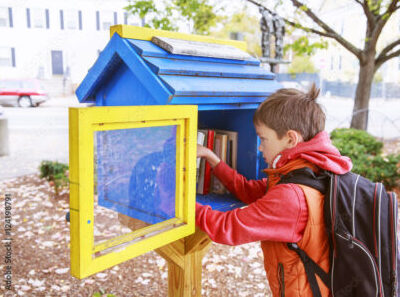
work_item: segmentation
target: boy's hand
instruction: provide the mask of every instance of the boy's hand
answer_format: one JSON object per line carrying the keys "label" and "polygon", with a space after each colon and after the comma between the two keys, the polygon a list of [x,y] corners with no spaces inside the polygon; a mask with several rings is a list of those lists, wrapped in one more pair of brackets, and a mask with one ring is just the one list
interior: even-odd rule
{"label": "boy's hand", "polygon": [[217,155],[214,152],[207,148],[201,145],[197,144],[197,157],[201,157],[200,158],[204,157],[208,161],[212,168],[213,168],[221,161]]}

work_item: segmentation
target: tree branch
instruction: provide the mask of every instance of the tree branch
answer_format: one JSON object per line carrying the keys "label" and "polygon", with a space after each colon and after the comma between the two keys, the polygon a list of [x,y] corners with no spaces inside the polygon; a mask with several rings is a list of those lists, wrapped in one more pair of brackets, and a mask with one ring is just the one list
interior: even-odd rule
{"label": "tree branch", "polygon": [[298,23],[293,22],[284,18],[282,19],[289,25],[295,28],[302,30],[306,32],[310,32],[318,35],[330,38],[334,38],[335,37],[331,34],[324,32],[308,27],[306,27]]}
{"label": "tree branch", "polygon": [[[381,52],[377,58],[375,60],[375,64],[380,66],[381,65],[385,62],[393,57],[392,55],[397,52],[400,50],[398,50],[388,55],[387,54],[393,49],[397,46],[400,45],[400,39],[398,39],[385,47]],[[390,58],[387,58],[388,57]]]}
{"label": "tree branch", "polygon": [[400,1],[396,0],[392,0],[392,1],[385,12],[381,15],[380,16],[382,17],[388,13],[392,14],[395,10],[399,8],[399,6],[395,5]]}
{"label": "tree branch", "polygon": [[378,59],[381,57],[385,56],[385,55],[398,45],[400,45],[400,39],[397,40],[388,45],[383,49],[378,57]]}
{"label": "tree branch", "polygon": [[369,41],[373,47],[374,49],[381,33],[384,27],[388,20],[396,9],[396,4],[397,4],[399,0],[392,0],[392,1],[385,12],[378,17],[378,21],[375,26],[375,27],[371,33],[371,35],[366,37],[369,37]]}
{"label": "tree branch", "polygon": [[353,0],[356,2],[361,5],[361,6],[363,9],[365,15],[366,15],[368,23],[368,27],[372,30],[373,27],[375,23],[375,19],[373,13],[369,10],[369,6],[368,5],[367,0],[365,0],[362,2],[359,0]]}
{"label": "tree branch", "polygon": [[400,49],[397,49],[399,50],[393,52],[390,54],[380,58],[379,60],[376,60],[375,65],[375,70],[376,70],[383,64],[389,60],[395,57],[400,56]]}
{"label": "tree branch", "polygon": [[[291,0],[294,6],[300,9],[319,26],[327,32],[325,33],[329,35],[328,37],[335,39],[335,40],[361,60],[362,58],[362,54],[361,50],[356,47],[351,43],[345,39],[319,18],[318,18],[314,12],[310,10],[307,6],[297,0]],[[392,0],[395,1],[397,0]]]}
{"label": "tree branch", "polygon": [[[287,24],[295,28],[300,29],[306,32],[310,32],[315,34],[330,38],[334,38],[333,37],[332,35],[325,32],[320,31],[309,27],[306,27],[298,23],[296,23],[285,18],[280,16],[284,21]],[[253,0],[246,0],[249,2],[256,5],[257,6],[266,10],[270,13],[272,14],[273,12],[263,5]]]}

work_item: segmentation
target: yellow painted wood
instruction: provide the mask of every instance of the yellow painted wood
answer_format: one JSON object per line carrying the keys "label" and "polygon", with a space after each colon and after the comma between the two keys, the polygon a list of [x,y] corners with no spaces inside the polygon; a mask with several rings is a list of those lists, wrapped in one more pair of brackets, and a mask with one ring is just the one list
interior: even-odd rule
{"label": "yellow painted wood", "polygon": [[223,39],[217,39],[209,36],[189,34],[149,28],[143,27],[134,26],[126,25],[115,25],[110,27],[110,36],[111,38],[115,32],[122,37],[125,38],[143,40],[151,40],[155,36],[172,38],[177,39],[210,43],[230,45],[240,49],[247,52],[247,46],[246,42],[242,41]]}
{"label": "yellow painted wood", "polygon": [[[93,244],[93,229],[93,162],[87,162],[87,160],[93,160],[93,137],[81,138],[80,135],[86,135],[90,134],[90,127],[87,123],[87,120],[80,110],[75,111],[71,110],[69,114],[70,124],[70,135],[71,139],[70,160],[71,160],[70,167],[71,169],[70,178],[73,190],[70,194],[70,203],[71,215],[70,219],[71,245],[71,263],[75,263],[71,267],[71,274],[78,277],[84,273],[82,269],[90,264],[91,251]],[[89,164],[85,166],[79,166],[85,162]],[[86,212],[79,212],[82,208]]]}
{"label": "yellow painted wood", "polygon": [[[70,172],[71,190],[70,194],[71,228],[71,274],[76,277],[83,278],[140,255],[192,234],[195,230],[194,221],[196,158],[197,126],[197,106],[125,106],[123,107],[104,107],[70,108],[69,112],[70,128]],[[96,131],[144,127],[163,126],[166,125],[177,125],[177,194],[176,199],[177,203],[176,219],[174,219],[140,229],[131,233],[113,238],[94,247],[94,143],[93,139]],[[182,226],[176,226],[177,222]]]}
{"label": "yellow painted wood", "polygon": [[[177,134],[181,137],[177,137],[176,152],[176,177],[178,177],[176,180],[176,185],[175,187],[176,191],[176,195],[179,196],[183,195],[183,188],[179,182],[180,179],[181,181],[184,177],[184,171],[185,163],[184,154],[183,143],[184,141],[186,128],[185,125],[177,126]],[[184,209],[184,204],[185,204],[183,199],[175,199],[175,210],[176,216],[181,217],[186,222],[185,218],[183,217]]]}
{"label": "yellow painted wood", "polygon": [[[186,122],[187,129],[186,130],[185,150],[186,160],[186,171],[188,180],[184,184],[184,197],[196,197],[196,157],[192,158],[191,156],[196,156],[197,152],[197,127],[198,117],[197,119],[198,112],[192,114]],[[193,228],[193,234],[195,230],[195,199],[186,199],[183,212],[183,219],[187,224]],[[191,137],[191,135],[196,135],[196,137]]]}
{"label": "yellow painted wood", "polygon": [[83,268],[83,273],[81,278],[87,277],[91,275],[116,265],[153,250],[177,240],[186,236],[190,235],[190,231],[187,225],[163,232],[162,234],[144,239],[131,245],[125,247],[121,247],[120,249],[102,256],[96,257],[92,259],[89,266]]}
{"label": "yellow painted wood", "polygon": [[175,218],[153,225],[150,225],[134,231],[130,233],[118,236],[95,245],[93,250],[93,254],[94,253],[108,249],[131,241],[139,239],[146,236],[152,236],[151,232],[152,233],[159,233],[163,231],[168,228],[175,228],[180,226],[184,224],[182,220]]}
{"label": "yellow painted wood", "polygon": [[169,126],[180,125],[184,123],[182,120],[174,119],[172,120],[162,120],[140,121],[135,122],[113,123],[109,123],[106,125],[103,123],[99,123],[93,124],[93,127],[94,131],[106,131],[122,129],[132,129],[137,128],[150,127]]}

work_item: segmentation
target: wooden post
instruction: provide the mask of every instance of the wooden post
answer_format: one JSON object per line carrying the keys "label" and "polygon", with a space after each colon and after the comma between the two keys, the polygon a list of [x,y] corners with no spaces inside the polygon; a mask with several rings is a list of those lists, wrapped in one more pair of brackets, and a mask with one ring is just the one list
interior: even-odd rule
{"label": "wooden post", "polygon": [[[206,233],[197,228],[196,229],[195,233],[189,236],[171,243],[155,250],[160,255],[168,262],[168,297],[201,297],[202,260],[209,247],[210,247],[211,241]],[[120,223],[128,227],[133,230],[143,228],[146,224],[140,221],[121,214],[118,215]]]}
{"label": "wooden post", "polygon": [[192,235],[160,248],[155,251],[164,258],[168,263],[168,297],[201,297],[202,260],[210,245],[211,241],[207,235],[199,229],[196,229],[196,232]]}

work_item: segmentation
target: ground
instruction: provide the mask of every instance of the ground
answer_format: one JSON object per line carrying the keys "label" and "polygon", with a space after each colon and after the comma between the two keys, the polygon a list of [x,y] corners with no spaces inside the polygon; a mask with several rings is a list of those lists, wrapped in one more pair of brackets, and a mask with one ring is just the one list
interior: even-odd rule
{"label": "ground", "polygon": [[[46,181],[42,180],[34,174],[13,178],[18,175],[37,172],[39,161],[50,158],[64,162],[68,161],[68,116],[65,102],[59,105],[28,110],[10,109],[5,110],[10,120],[10,156],[0,157],[0,239],[4,239],[4,193],[10,193],[12,200],[12,217],[13,221],[12,234],[12,278],[13,288],[12,295],[5,296],[75,296],[90,297],[96,292],[112,293],[119,297],[138,296],[150,296],[155,297],[167,295],[167,264],[157,253],[151,252],[81,281],[70,276],[69,241],[69,226],[64,219],[69,207],[67,190],[56,199],[51,188]],[[203,296],[246,296],[253,297],[270,296],[268,285],[262,265],[262,255],[258,242],[235,247],[213,244],[203,261]],[[400,120],[398,113],[400,101],[388,101],[376,100],[371,103],[376,115],[370,118],[373,135],[385,138],[385,153],[400,153]],[[352,100],[323,98],[323,103],[327,110],[327,130],[347,125],[352,105]],[[4,260],[5,248],[3,242],[0,246],[0,272],[5,270]],[[0,287],[0,297],[4,291],[3,278]]]}
{"label": "ground", "polygon": [[[11,195],[12,201],[12,282],[13,286],[12,295],[3,296],[59,296],[90,297],[97,292],[103,292],[120,297],[167,296],[167,262],[153,251],[80,281],[70,275],[69,238],[69,224],[65,220],[65,215],[69,208],[68,199],[69,195],[68,190],[64,190],[59,197],[55,197],[52,187],[44,180],[35,175],[28,175],[23,177],[7,180],[0,183],[0,193],[7,193]],[[235,247],[213,244],[203,261],[203,296],[226,296],[253,297],[270,296],[269,290],[262,263],[262,254],[258,242]],[[0,221],[4,223],[4,196],[0,195]],[[1,259],[0,270],[4,271],[5,267],[3,258]],[[0,297],[4,289],[4,283],[0,284]],[[2,243],[0,255],[4,255],[4,247]],[[3,240],[5,235],[2,230],[0,234]]]}

